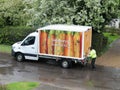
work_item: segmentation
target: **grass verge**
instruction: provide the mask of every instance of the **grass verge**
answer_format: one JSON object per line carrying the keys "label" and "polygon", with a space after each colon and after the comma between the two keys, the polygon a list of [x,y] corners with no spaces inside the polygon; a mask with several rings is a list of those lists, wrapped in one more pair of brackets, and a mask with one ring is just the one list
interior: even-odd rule
{"label": "grass verge", "polygon": [[0,44],[0,52],[9,53],[11,53],[11,46],[10,45],[6,45]]}
{"label": "grass verge", "polygon": [[31,90],[38,86],[40,84],[37,82],[15,82],[17,83],[12,83],[7,85],[7,87],[8,89],[6,90]]}
{"label": "grass verge", "polygon": [[32,90],[40,84],[37,82],[14,82],[16,83],[12,83],[5,85],[0,85],[0,90]]}
{"label": "grass verge", "polygon": [[120,36],[117,34],[107,33],[103,33],[106,38],[107,36],[108,40],[108,45],[112,44],[111,43],[119,38],[120,38]]}

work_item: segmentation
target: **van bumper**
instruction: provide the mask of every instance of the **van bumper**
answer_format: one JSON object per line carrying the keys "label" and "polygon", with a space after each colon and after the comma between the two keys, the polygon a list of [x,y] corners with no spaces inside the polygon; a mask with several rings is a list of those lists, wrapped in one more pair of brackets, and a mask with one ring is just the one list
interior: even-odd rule
{"label": "van bumper", "polygon": [[15,52],[12,48],[11,53],[11,55],[15,57]]}

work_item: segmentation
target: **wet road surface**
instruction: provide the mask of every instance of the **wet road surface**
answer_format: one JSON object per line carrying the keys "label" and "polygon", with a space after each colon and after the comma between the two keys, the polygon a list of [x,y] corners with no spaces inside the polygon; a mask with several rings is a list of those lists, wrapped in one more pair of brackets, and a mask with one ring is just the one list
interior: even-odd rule
{"label": "wet road surface", "polygon": [[119,39],[115,41],[110,45],[110,46],[109,50],[100,57],[99,56],[99,60],[98,58],[96,64],[107,66],[120,68],[120,39]]}
{"label": "wet road surface", "polygon": [[86,67],[82,68],[78,65],[70,69],[63,69],[57,65],[55,64],[50,64],[42,62],[34,61],[30,61],[18,62],[13,59],[9,54],[6,54],[0,53],[0,83],[4,84],[12,82],[25,81],[36,81],[40,83],[40,85],[41,89],[35,89],[38,90],[120,90],[120,68],[114,68],[99,66],[96,67],[98,68],[94,71],[92,71],[89,65]]}

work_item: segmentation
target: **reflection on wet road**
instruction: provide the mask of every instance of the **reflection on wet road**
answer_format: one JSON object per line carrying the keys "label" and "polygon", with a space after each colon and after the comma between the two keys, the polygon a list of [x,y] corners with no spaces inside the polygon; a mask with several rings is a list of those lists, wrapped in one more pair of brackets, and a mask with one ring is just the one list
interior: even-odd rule
{"label": "reflection on wet road", "polygon": [[46,63],[34,61],[30,61],[18,62],[14,60],[10,56],[10,55],[5,54],[5,55],[0,54],[0,83],[4,84],[5,83],[15,82],[20,81],[37,81],[41,83],[45,83],[49,85],[61,88],[61,90],[63,89],[70,90],[120,90],[120,69],[118,68],[114,68],[98,66],[96,71],[92,71],[89,66],[82,68],[78,66],[75,66],[71,69],[63,69],[57,65],[53,65]]}

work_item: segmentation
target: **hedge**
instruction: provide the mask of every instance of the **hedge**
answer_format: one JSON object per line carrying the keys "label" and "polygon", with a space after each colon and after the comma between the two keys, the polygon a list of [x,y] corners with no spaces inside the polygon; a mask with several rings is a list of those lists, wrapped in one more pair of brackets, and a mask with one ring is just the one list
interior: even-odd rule
{"label": "hedge", "polygon": [[0,44],[6,44],[10,45],[16,42],[24,39],[25,37],[26,36],[30,33],[35,31],[35,28],[27,27],[22,27],[18,26],[20,27],[10,27],[0,28]]}
{"label": "hedge", "polygon": [[92,39],[92,46],[97,52],[98,56],[102,54],[100,53],[107,47],[108,39],[107,37],[103,37],[105,36],[101,33],[93,32]]}

